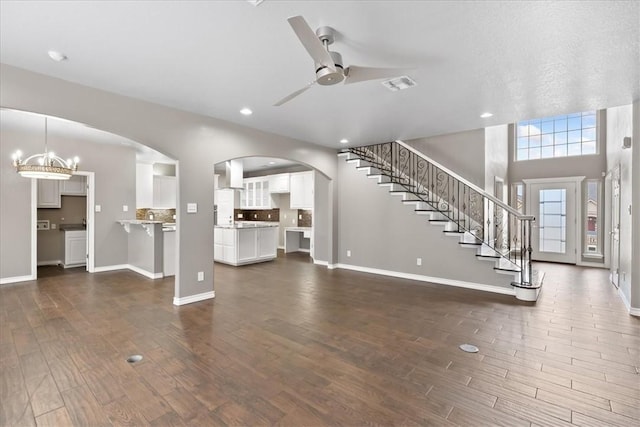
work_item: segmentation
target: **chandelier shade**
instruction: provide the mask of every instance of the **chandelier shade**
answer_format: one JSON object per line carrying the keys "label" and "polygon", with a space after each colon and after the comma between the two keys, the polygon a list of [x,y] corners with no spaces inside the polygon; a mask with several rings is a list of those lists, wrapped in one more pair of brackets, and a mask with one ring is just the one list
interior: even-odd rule
{"label": "chandelier shade", "polygon": [[13,165],[16,169],[17,173],[26,178],[44,179],[53,180],[67,180],[72,176],[73,172],[78,170],[79,157],[71,159],[65,160],[51,152],[48,151],[47,142],[47,118],[45,118],[45,149],[44,153],[37,154],[30,156],[23,160],[21,151],[17,151],[12,155]]}

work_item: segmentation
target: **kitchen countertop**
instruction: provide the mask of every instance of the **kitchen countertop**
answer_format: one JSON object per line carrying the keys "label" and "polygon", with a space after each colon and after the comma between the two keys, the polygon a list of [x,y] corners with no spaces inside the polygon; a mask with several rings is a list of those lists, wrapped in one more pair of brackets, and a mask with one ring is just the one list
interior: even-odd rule
{"label": "kitchen countertop", "polygon": [[117,222],[121,224],[163,224],[163,221],[151,220],[118,220]]}
{"label": "kitchen countertop", "polygon": [[86,226],[82,224],[59,224],[59,227],[58,227],[60,231],[84,231],[86,230]]}
{"label": "kitchen countertop", "polygon": [[291,231],[304,232],[312,230],[312,227],[287,227],[286,226],[285,231]]}
{"label": "kitchen countertop", "polygon": [[263,228],[278,227],[280,223],[267,223],[261,222],[259,223],[239,223],[220,225],[216,225],[215,228],[235,229],[250,228]]}

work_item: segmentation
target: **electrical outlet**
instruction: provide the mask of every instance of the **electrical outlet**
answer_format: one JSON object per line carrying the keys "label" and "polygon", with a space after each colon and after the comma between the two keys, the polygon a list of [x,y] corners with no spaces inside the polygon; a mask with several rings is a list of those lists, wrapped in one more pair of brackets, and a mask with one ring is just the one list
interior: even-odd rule
{"label": "electrical outlet", "polygon": [[422,264],[422,258],[417,258],[417,262],[416,260],[417,266],[421,266]]}
{"label": "electrical outlet", "polygon": [[347,257],[351,257],[351,252],[352,251],[348,250],[346,252]]}
{"label": "electrical outlet", "polygon": [[198,272],[197,275],[197,280],[199,281],[203,281],[204,279],[204,272]]}
{"label": "electrical outlet", "polygon": [[122,208],[123,212],[128,212],[129,208],[128,205],[123,205]]}
{"label": "electrical outlet", "polygon": [[101,212],[101,205],[97,205],[99,204],[95,205],[95,212],[99,212],[97,213]]}
{"label": "electrical outlet", "polygon": [[57,225],[56,224],[52,224],[51,223],[50,228],[53,230],[57,229]]}
{"label": "electrical outlet", "polygon": [[294,224],[295,224],[295,219],[292,219],[291,223]]}
{"label": "electrical outlet", "polygon": [[299,214],[298,217],[299,220],[302,220],[302,214]]}
{"label": "electrical outlet", "polygon": [[242,219],[243,218],[243,214],[242,213],[238,213],[237,216],[238,219]]}
{"label": "electrical outlet", "polygon": [[257,214],[254,214],[254,219],[257,219]]}
{"label": "electrical outlet", "polygon": [[268,214],[268,219],[271,219],[271,214]]}

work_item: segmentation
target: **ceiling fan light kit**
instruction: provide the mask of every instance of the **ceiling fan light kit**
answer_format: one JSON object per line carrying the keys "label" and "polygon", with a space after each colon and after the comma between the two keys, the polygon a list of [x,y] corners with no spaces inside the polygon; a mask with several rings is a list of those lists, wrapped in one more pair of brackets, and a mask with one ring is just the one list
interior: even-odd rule
{"label": "ceiling fan light kit", "polygon": [[[301,94],[316,84],[323,86],[331,86],[342,82],[348,84],[401,76],[408,70],[406,69],[363,67],[352,65],[344,68],[342,56],[337,52],[329,50],[329,46],[335,42],[335,32],[332,27],[324,26],[319,28],[314,32],[302,16],[295,16],[288,19],[290,25],[302,44],[314,61],[315,65],[316,80],[312,81],[304,87],[292,93],[274,104],[274,106],[280,106]],[[406,76],[402,76],[403,81],[397,85],[397,90],[416,85],[415,81]]]}

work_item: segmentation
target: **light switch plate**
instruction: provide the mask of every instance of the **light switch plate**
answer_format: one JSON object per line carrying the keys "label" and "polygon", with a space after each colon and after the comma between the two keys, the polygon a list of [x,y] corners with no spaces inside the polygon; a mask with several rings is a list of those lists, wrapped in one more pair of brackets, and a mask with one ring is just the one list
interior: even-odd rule
{"label": "light switch plate", "polygon": [[101,205],[95,205],[95,212],[101,212]]}
{"label": "light switch plate", "polygon": [[187,213],[197,213],[197,203],[187,203]]}

